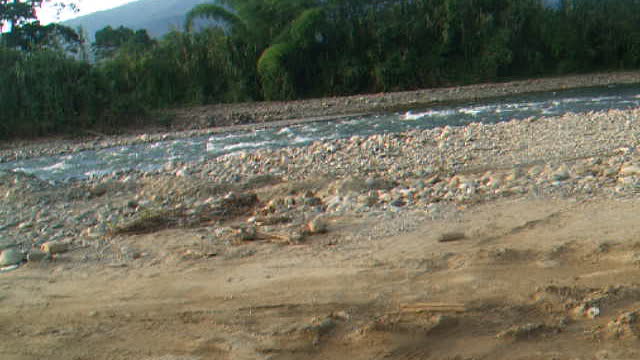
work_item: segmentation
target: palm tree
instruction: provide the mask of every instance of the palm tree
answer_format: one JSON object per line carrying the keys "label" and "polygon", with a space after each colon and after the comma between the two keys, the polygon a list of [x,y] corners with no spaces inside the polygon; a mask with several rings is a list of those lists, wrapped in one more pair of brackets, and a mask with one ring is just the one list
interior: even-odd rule
{"label": "palm tree", "polygon": [[[321,0],[220,0],[219,4],[201,4],[192,9],[187,15],[185,25],[188,32],[194,32],[194,24],[197,19],[208,19],[215,20],[218,26],[223,27],[231,40],[235,43],[237,48],[241,48],[245,56],[259,74],[263,96],[268,99],[281,98],[288,98],[294,96],[291,81],[287,80],[290,76],[284,68],[284,62],[303,41],[302,37],[307,36],[310,31],[306,31],[310,19],[317,20],[319,12]],[[279,77],[284,77],[284,81],[280,81]]]}
{"label": "palm tree", "polygon": [[217,21],[220,27],[224,27],[230,36],[240,38],[255,45],[260,52],[273,43],[284,37],[291,23],[307,9],[317,6],[317,0],[220,0],[219,3],[201,4],[192,9],[187,15],[185,24],[187,31],[194,31],[194,20],[205,18]]}

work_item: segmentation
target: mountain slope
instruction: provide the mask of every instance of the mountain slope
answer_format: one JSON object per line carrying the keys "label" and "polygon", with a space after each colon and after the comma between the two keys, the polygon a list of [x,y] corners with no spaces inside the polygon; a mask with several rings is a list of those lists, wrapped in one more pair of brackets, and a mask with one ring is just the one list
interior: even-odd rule
{"label": "mountain slope", "polygon": [[181,28],[184,20],[185,14],[196,5],[203,3],[211,2],[213,0],[140,0],[112,9],[98,12],[72,19],[62,23],[73,28],[82,27],[88,36],[89,40],[93,41],[95,32],[109,25],[113,27],[123,26],[135,29],[147,29],[149,33],[152,37],[159,37],[165,34],[174,28]]}

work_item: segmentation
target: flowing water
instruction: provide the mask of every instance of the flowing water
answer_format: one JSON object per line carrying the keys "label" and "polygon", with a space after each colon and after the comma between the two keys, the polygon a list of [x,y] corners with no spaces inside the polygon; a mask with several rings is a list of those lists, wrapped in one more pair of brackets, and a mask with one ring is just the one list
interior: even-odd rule
{"label": "flowing water", "polygon": [[357,117],[336,118],[330,121],[316,122],[281,128],[272,128],[202,137],[163,141],[150,144],[131,145],[50,157],[43,157],[0,164],[0,170],[21,171],[49,181],[63,181],[89,178],[128,170],[155,171],[173,163],[197,162],[240,151],[250,151],[263,148],[275,148],[289,146],[302,146],[317,141],[404,131],[415,129],[427,129],[444,126],[461,126],[473,122],[491,123],[532,117],[561,115],[570,112],[582,112],[640,107],[640,86],[611,86],[602,88],[592,88],[514,96],[476,102],[411,110],[406,112],[380,114]]}

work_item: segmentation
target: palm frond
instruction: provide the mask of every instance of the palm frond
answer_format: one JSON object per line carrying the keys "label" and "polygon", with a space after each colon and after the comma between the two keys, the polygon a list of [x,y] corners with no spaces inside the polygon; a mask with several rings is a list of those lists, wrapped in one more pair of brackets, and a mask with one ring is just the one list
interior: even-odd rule
{"label": "palm frond", "polygon": [[221,6],[210,4],[199,4],[187,13],[185,24],[186,31],[191,32],[193,29],[193,24],[196,19],[205,18],[217,20],[228,25],[231,29],[231,31],[235,31],[246,28],[243,21],[235,14]]}

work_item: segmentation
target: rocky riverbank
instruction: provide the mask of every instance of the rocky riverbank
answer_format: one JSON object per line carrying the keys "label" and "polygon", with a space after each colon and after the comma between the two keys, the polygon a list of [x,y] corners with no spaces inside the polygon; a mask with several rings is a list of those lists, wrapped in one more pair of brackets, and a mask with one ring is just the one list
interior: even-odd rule
{"label": "rocky riverbank", "polygon": [[473,123],[465,127],[447,127],[430,130],[317,142],[309,146],[237,153],[196,164],[177,164],[149,173],[133,171],[65,185],[53,185],[20,173],[1,173],[0,191],[3,195],[0,234],[4,242],[13,241],[26,253],[49,241],[68,243],[76,247],[107,246],[109,239],[120,234],[153,232],[161,229],[208,226],[222,243],[236,240],[261,238],[300,242],[309,234],[313,219],[343,216],[386,216],[415,210],[434,217],[446,205],[466,206],[506,197],[537,197],[541,196],[587,198],[596,196],[619,197],[634,196],[640,189],[640,120],[640,109],[582,114],[568,114],[562,117],[533,119],[488,125]]}

